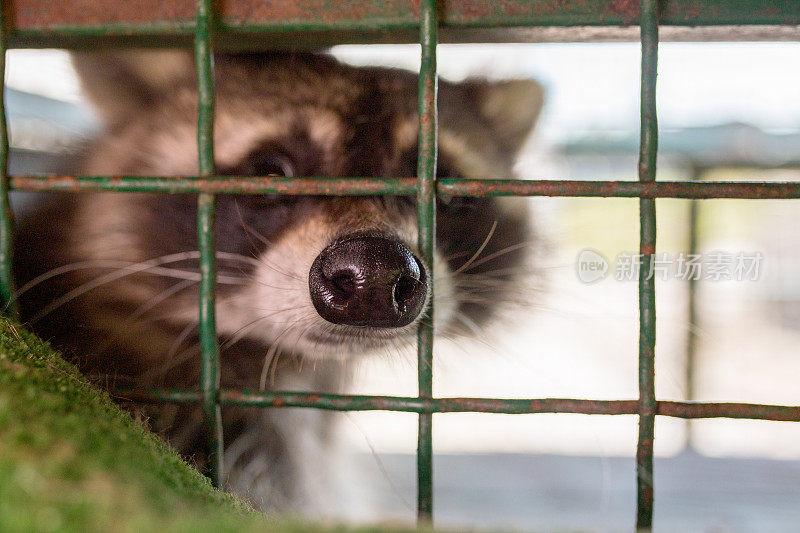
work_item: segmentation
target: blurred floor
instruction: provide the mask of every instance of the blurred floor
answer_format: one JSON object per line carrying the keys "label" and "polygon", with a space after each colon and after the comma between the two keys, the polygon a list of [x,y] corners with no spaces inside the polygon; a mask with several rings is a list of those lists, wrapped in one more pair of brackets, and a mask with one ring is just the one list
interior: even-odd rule
{"label": "blurred floor", "polygon": [[[557,531],[632,532],[635,515],[635,462],[633,458],[607,458],[580,456],[489,454],[485,455],[436,455],[434,468],[435,522],[439,527],[458,529],[486,528],[542,532]],[[654,532],[671,533],[787,533],[800,531],[800,461],[730,458],[710,458],[688,451],[671,458],[656,459]],[[375,493],[382,513],[400,520],[410,520],[414,512],[408,506],[416,500],[415,456],[403,454],[389,454],[379,456],[387,474],[381,491]]]}

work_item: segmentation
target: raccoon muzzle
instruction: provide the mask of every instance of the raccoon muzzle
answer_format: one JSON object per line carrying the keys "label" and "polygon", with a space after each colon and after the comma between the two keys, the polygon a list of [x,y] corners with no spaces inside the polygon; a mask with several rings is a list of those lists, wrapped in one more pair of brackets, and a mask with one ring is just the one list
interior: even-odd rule
{"label": "raccoon muzzle", "polygon": [[314,261],[309,273],[309,286],[312,302],[320,316],[328,322],[341,325],[398,328],[412,323],[420,314],[427,298],[428,288],[426,270],[418,258],[400,241],[382,234],[374,233],[354,233],[338,239],[323,250]]}

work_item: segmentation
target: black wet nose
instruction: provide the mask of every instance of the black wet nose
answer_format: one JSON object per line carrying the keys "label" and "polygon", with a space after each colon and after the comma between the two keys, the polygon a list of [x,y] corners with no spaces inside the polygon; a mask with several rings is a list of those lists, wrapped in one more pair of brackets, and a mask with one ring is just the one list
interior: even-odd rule
{"label": "black wet nose", "polygon": [[337,240],[320,253],[312,265],[309,275],[309,287],[312,301],[319,315],[327,321],[337,324],[356,326],[370,326],[391,328],[405,326],[414,321],[422,310],[427,295],[427,282],[425,270],[413,253],[399,241],[382,235],[370,234],[351,234]]}

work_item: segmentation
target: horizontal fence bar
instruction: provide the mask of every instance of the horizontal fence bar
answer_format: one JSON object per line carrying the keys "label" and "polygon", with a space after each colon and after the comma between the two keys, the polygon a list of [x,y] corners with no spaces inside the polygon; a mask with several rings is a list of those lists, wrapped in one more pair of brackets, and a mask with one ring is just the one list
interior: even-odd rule
{"label": "horizontal fence bar", "polygon": [[[519,414],[565,413],[595,415],[638,415],[638,400],[596,400],[561,398],[518,399],[470,398],[432,398],[325,394],[298,392],[253,392],[222,389],[219,394],[220,404],[228,406],[253,407],[295,407],[347,411],[385,411],[425,413],[472,412],[478,413]],[[656,401],[656,415],[688,419],[707,418],[729,418],[800,422],[800,406],[717,402]],[[202,400],[202,392],[189,390],[158,389],[154,390],[121,390],[113,392],[114,397],[122,401],[149,403],[196,403]]]}
{"label": "horizontal fence bar", "polygon": [[[192,23],[186,26],[179,23],[172,29],[170,24],[79,26],[40,30],[13,30],[9,32],[8,49],[60,48],[77,50],[128,47],[145,48],[191,48],[194,31]],[[378,29],[327,29],[286,31],[278,27],[244,26],[227,25],[215,34],[215,50],[224,52],[285,49],[317,50],[343,44],[418,44],[418,29],[414,26],[389,27]],[[633,42],[639,40],[634,26],[596,25],[588,31],[579,31],[566,27],[538,26],[496,27],[454,25],[439,27],[439,43],[524,43],[557,42],[561,43],[588,42]],[[696,25],[671,25],[662,29],[663,41],[692,42],[704,41],[709,42],[728,41],[751,42],[796,41],[796,29],[791,25],[764,22],[744,27]]]}
{"label": "horizontal fence bar", "polygon": [[[193,2],[162,2],[158,0],[139,0],[135,2],[120,2],[116,0],[60,0],[56,3],[49,0],[16,0],[7,4],[8,17],[13,23],[10,42],[15,45],[31,40],[59,36],[82,36],[101,35],[146,36],[158,33],[190,36],[195,30]],[[340,2],[297,0],[239,0],[218,3],[220,33],[233,32],[364,31],[385,31],[419,27],[421,2],[399,2],[395,0]],[[637,1],[575,0],[451,0],[441,3],[438,14],[441,27],[449,28],[535,27],[540,26],[621,26],[637,24],[640,18],[640,7]],[[743,0],[660,0],[661,25],[796,25],[800,19],[800,4],[794,0],[749,1]]]}
{"label": "horizontal fence bar", "polygon": [[210,178],[188,177],[78,176],[12,176],[10,184],[12,189],[34,191],[51,191],[72,192],[91,191],[114,192],[191,193],[242,194],[331,195],[335,196],[352,195],[415,195],[417,191],[415,178],[337,178],[233,177],[223,176]]}
{"label": "horizontal fence bar", "polygon": [[643,182],[633,181],[592,181],[570,180],[492,180],[470,179],[440,179],[438,190],[441,195],[460,196],[537,196],[562,197],[692,198],[703,199],[729,198],[750,199],[793,199],[800,198],[800,183],[790,182],[705,181],[701,182],[679,181]]}
{"label": "horizontal fence bar", "polygon": [[[28,176],[10,176],[10,188],[14,190],[64,192],[124,192],[246,194],[323,195],[337,196],[358,195],[417,195],[417,187],[415,178],[240,177],[219,176],[210,178],[188,177],[82,176]],[[649,182],[625,181],[545,180],[468,179],[441,178],[437,180],[437,194],[444,196],[469,196],[474,197],[509,196],[586,197],[671,198],[696,199],[800,199],[800,182],[728,181],[669,181]]]}

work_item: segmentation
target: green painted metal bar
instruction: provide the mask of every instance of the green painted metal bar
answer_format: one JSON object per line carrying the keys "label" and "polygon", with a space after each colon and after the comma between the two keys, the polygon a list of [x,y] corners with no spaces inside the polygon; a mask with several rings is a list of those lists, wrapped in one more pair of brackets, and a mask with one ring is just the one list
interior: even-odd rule
{"label": "green painted metal bar", "polygon": [[[490,398],[430,398],[383,396],[322,394],[305,392],[279,391],[243,391],[222,389],[219,393],[220,404],[244,407],[265,408],[293,407],[345,411],[383,411],[427,413],[473,412],[478,413],[523,414],[560,413],[594,415],[638,415],[638,400],[596,400],[565,398],[510,399]],[[657,401],[656,406],[656,415],[687,419],[716,418],[754,419],[777,421],[800,422],[800,406],[715,402]],[[201,391],[168,389],[140,390],[116,390],[113,396],[121,401],[148,403],[197,403],[202,401],[203,396]]]}
{"label": "green painted metal bar", "polygon": [[683,181],[646,182],[640,181],[591,181],[569,180],[515,180],[445,179],[437,179],[437,188],[440,195],[449,196],[531,196],[564,197],[693,198],[702,199],[793,199],[800,198],[800,182],[729,181],[705,181],[701,182]]}
{"label": "green painted metal bar", "polygon": [[[420,25],[421,62],[419,77],[418,99],[419,131],[417,176],[418,182],[418,246],[421,257],[429,269],[428,282],[431,302],[424,320],[420,321],[418,332],[418,378],[419,398],[426,399],[432,398],[433,335],[434,308],[432,303],[434,291],[433,267],[436,223],[436,176],[438,123],[437,114],[437,63],[436,58],[437,36],[437,0],[423,0],[421,4]],[[432,413],[420,413],[418,422],[417,474],[418,484],[417,517],[420,522],[432,522],[433,489]]]}
{"label": "green painted metal bar", "polygon": [[[215,486],[220,486],[224,480],[221,410],[218,397],[220,382],[219,348],[216,335],[215,308],[216,261],[214,236],[215,206],[215,196],[210,193],[201,193],[198,198],[198,244],[200,255],[199,326],[201,349],[201,387],[203,395],[202,403],[208,437],[211,480]],[[214,149],[214,110],[215,104],[213,58],[212,54],[213,24],[212,0],[197,0],[197,29],[194,48],[198,82],[198,140],[199,170],[200,176],[212,176],[215,172]]]}
{"label": "green painted metal bar", "polygon": [[[696,398],[696,384],[695,375],[697,355],[697,345],[698,337],[697,332],[699,316],[697,294],[699,281],[693,276],[689,276],[687,283],[687,321],[685,373],[685,400],[693,402]],[[697,254],[699,242],[698,228],[700,212],[700,202],[693,198],[688,204],[687,252],[690,258]],[[693,448],[694,426],[690,419],[686,425],[685,447],[689,449]],[[693,164],[692,173],[692,179],[699,182],[704,174],[704,169]]]}
{"label": "green painted metal bar", "polygon": [[[94,191],[101,192],[201,193],[224,194],[266,194],[342,196],[351,195],[416,195],[418,191],[416,178],[328,178],[308,177],[290,178],[268,177],[216,177],[210,178],[186,177],[85,176],[10,176],[11,190],[66,192]],[[627,181],[533,180],[512,180],[440,178],[436,180],[437,194],[444,196],[468,196],[481,197],[504,196],[585,197],[715,199],[800,199],[800,182],[726,181],[669,181],[649,182]]]}
{"label": "green painted metal bar", "polygon": [[0,8],[0,301],[3,305],[2,309],[8,314],[17,315],[17,304],[12,298],[14,287],[12,263],[13,239],[13,222],[8,193],[10,188],[8,172],[9,144],[5,105],[5,74],[7,35],[7,23],[5,10]]}
{"label": "green painted metal bar", "polygon": [[[313,38],[331,44],[335,42],[415,41],[415,30],[419,23],[420,2],[398,2],[394,0],[376,0],[372,2],[332,2],[281,0],[266,2],[255,0],[242,0],[220,4],[218,38],[223,43],[235,43],[246,35],[270,33],[270,37],[295,34],[294,41],[302,40],[307,34],[318,34]],[[142,13],[142,7],[108,9],[108,3],[101,1],[90,3],[73,0],[62,0],[56,10],[48,0],[20,0],[9,4],[10,16],[19,28],[10,32],[9,42],[12,47],[50,46],[55,47],[96,45],[100,43],[154,43],[160,46],[188,46],[196,30],[190,3],[170,4],[162,9],[157,5],[149,12]],[[640,17],[639,4],[633,1],[581,0],[451,0],[440,5],[440,19],[444,30],[452,29],[455,36],[468,34],[465,30],[479,28],[504,29],[548,26],[622,26],[636,24]],[[800,20],[800,4],[794,0],[749,1],[745,0],[662,0],[661,24],[678,26],[729,25],[797,25]],[[524,39],[524,34],[510,33],[508,39]],[[261,46],[274,41],[261,38]]]}
{"label": "green painted metal bar", "polygon": [[194,176],[188,177],[91,176],[11,176],[11,187],[16,190],[72,192],[91,191],[172,193],[253,194],[319,195],[334,196],[359,195],[417,195],[417,180],[413,178],[336,178],[314,177],[247,177],[219,176],[204,178]]}
{"label": "green painted metal bar", "polygon": [[[653,453],[656,408],[655,385],[655,353],[656,331],[655,278],[650,271],[656,248],[656,210],[655,199],[644,199],[640,200],[640,252],[642,259],[639,275],[639,406],[639,432],[637,450],[637,510],[636,527],[638,531],[651,531],[654,500]],[[656,177],[657,143],[657,124],[656,91],[658,47],[658,0],[641,0],[641,130],[639,162],[639,180],[643,182],[654,182]]]}

